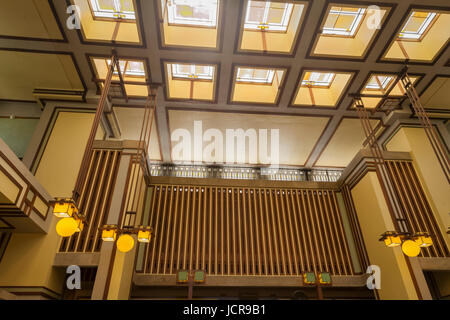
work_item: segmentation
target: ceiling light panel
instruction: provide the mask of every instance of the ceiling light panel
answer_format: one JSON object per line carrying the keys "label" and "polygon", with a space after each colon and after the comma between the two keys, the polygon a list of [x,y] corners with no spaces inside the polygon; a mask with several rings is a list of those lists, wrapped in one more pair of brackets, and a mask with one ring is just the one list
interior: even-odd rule
{"label": "ceiling light panel", "polygon": [[275,73],[275,70],[271,69],[248,68],[243,68],[239,67],[238,66],[236,82],[254,83],[267,84],[271,84],[273,81]]}
{"label": "ceiling light panel", "polygon": [[321,34],[328,35],[333,35],[340,36],[351,37],[355,35],[359,27],[362,22],[366,9],[364,8],[332,7],[330,10]]}
{"label": "ceiling light panel", "polygon": [[259,30],[263,29],[267,31],[278,31],[285,32],[289,24],[294,5],[291,3],[285,3],[266,1],[248,1],[244,26],[245,30]]}
{"label": "ceiling light panel", "polygon": [[433,22],[437,17],[437,13],[433,12],[419,12],[413,11],[408,18],[407,22],[406,22],[398,36],[399,39],[403,39],[420,40],[431,26]]}
{"label": "ceiling light panel", "polygon": [[322,87],[327,88],[331,85],[336,75],[335,73],[313,72],[307,72],[302,82],[302,86]]}
{"label": "ceiling light panel", "polygon": [[219,0],[171,0],[173,1],[162,0],[162,4],[163,12],[167,6],[168,23],[174,25],[185,25],[207,27],[217,27],[217,20],[219,4]]}
{"label": "ceiling light panel", "polygon": [[185,64],[173,63],[175,64],[168,64],[168,67],[171,68],[171,73],[173,78],[195,80],[195,79],[212,81],[214,74],[214,66],[207,65]]}
{"label": "ceiling light panel", "polygon": [[134,20],[136,19],[134,8],[133,0],[90,0],[90,3],[94,17],[99,18],[115,19]]}

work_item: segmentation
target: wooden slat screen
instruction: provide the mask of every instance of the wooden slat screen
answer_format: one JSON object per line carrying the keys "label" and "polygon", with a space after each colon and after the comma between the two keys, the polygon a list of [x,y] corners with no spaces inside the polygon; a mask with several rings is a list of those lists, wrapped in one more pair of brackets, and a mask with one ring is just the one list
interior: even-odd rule
{"label": "wooden slat screen", "polygon": [[419,232],[429,232],[433,237],[434,245],[430,247],[421,249],[420,257],[449,257],[449,251],[441,232],[440,233],[439,227],[416,172],[411,161],[386,161],[388,171],[394,186],[395,191],[402,207],[412,233]]}
{"label": "wooden slat screen", "polygon": [[149,224],[154,227],[154,236],[151,243],[142,247],[144,264],[136,271],[148,274],[175,274],[178,269],[205,270],[208,275],[300,275],[306,271],[327,271],[334,275],[352,275],[354,272],[338,206],[335,192],[331,190],[254,188],[168,185],[154,185]]}
{"label": "wooden slat screen", "polygon": [[112,196],[116,176],[121,155],[121,151],[113,150],[94,150],[88,171],[87,178],[82,191],[80,199],[80,212],[87,216],[87,225],[83,232],[74,234],[72,237],[62,239],[59,252],[96,252],[100,250],[101,242],[101,235],[98,228],[105,224]]}

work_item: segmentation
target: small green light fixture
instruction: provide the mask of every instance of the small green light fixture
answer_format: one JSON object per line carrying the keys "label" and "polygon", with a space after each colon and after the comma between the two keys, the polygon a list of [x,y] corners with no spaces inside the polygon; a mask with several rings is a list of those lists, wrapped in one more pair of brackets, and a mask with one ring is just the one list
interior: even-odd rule
{"label": "small green light fixture", "polygon": [[305,272],[303,275],[303,281],[305,285],[315,285],[316,283],[316,277],[315,273],[311,272]]}
{"label": "small green light fixture", "polygon": [[184,284],[182,283],[187,283],[189,280],[189,271],[187,270],[178,270],[176,274],[176,279],[177,283]]}
{"label": "small green light fixture", "polygon": [[323,285],[331,285],[332,283],[332,281],[330,273],[326,272],[322,272],[320,273],[319,274],[319,283]]}

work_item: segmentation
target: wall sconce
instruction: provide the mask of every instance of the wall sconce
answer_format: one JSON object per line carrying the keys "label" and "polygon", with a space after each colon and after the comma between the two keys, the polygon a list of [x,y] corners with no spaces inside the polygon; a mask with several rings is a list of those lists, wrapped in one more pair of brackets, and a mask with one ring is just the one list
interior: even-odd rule
{"label": "wall sconce", "polygon": [[118,227],[114,225],[107,225],[103,227],[102,232],[102,240],[106,242],[113,242],[115,241],[117,237],[117,233]]}
{"label": "wall sconce", "polygon": [[387,247],[396,247],[401,245],[402,244],[402,240],[400,234],[397,233],[392,231],[388,231],[383,234],[381,239],[379,240],[384,242]]}
{"label": "wall sconce", "polygon": [[434,244],[433,243],[431,236],[428,233],[424,232],[419,232],[413,235],[413,237],[414,241],[418,243],[420,247],[428,247]]}
{"label": "wall sconce", "polygon": [[381,235],[379,241],[383,241],[387,247],[397,247],[401,245],[402,251],[405,255],[411,257],[417,257],[420,253],[422,248],[431,246],[433,243],[431,236],[426,232],[417,232],[412,236],[408,233],[400,233],[393,231],[388,231]]}
{"label": "wall sconce", "polygon": [[152,233],[152,229],[151,227],[147,227],[141,226],[138,231],[138,242],[143,243],[149,243],[151,240]]}
{"label": "wall sconce", "polygon": [[67,218],[72,217],[73,213],[78,213],[78,210],[75,203],[73,199],[67,198],[58,198],[50,204],[54,205],[53,206],[53,212],[56,217],[61,218]]}
{"label": "wall sconce", "polygon": [[135,241],[132,236],[133,234],[137,235],[139,243],[149,243],[152,237],[153,230],[152,227],[145,226],[133,227],[120,228],[116,225],[106,225],[98,229],[102,232],[102,240],[106,242],[115,242],[117,238],[116,246],[119,251],[125,253],[130,251],[134,246]]}
{"label": "wall sconce", "polygon": [[58,218],[62,219],[57,223],[56,228],[57,233],[62,237],[69,237],[77,232],[81,232],[83,230],[85,223],[85,218],[79,211],[73,199],[69,198],[56,198],[55,201],[50,202],[50,205],[53,206],[53,214]]}

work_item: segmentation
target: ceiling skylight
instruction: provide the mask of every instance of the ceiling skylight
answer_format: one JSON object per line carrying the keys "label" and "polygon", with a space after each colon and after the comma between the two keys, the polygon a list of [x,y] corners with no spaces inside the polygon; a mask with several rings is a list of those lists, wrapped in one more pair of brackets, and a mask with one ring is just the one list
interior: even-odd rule
{"label": "ceiling skylight", "polygon": [[257,83],[266,84],[271,84],[273,81],[275,73],[275,70],[271,69],[267,69],[245,68],[238,67],[237,72],[237,76],[236,81],[239,82]]}
{"label": "ceiling skylight", "polygon": [[246,13],[244,28],[248,30],[260,30],[265,29],[268,31],[286,31],[289,23],[293,8],[293,3],[285,3],[266,1],[253,1],[249,0]]}
{"label": "ceiling skylight", "polygon": [[205,65],[185,64],[168,64],[169,72],[171,72],[173,78],[177,78],[195,80],[193,79],[206,80],[213,80],[214,71],[214,67]]}
{"label": "ceiling skylight", "polygon": [[334,35],[350,37],[355,35],[359,27],[362,22],[366,9],[364,8],[337,7],[331,7],[323,29],[322,34],[327,35]]}
{"label": "ceiling skylight", "polygon": [[369,80],[366,86],[366,89],[371,90],[386,90],[394,79],[394,77],[393,76],[379,75],[373,75]]}
{"label": "ceiling skylight", "polygon": [[217,27],[217,20],[219,4],[219,0],[170,0],[172,1],[162,0],[162,6],[163,14],[165,14],[165,10],[167,10],[168,24],[208,27]]}
{"label": "ceiling skylight", "polygon": [[[119,60],[119,64],[122,75],[129,76],[145,77],[145,70],[144,63],[141,61]],[[111,61],[109,58],[107,62],[108,67],[111,63]],[[118,74],[118,70],[114,70],[114,74]]]}
{"label": "ceiling skylight", "polygon": [[306,72],[305,76],[302,81],[302,86],[320,87],[329,88],[331,84],[335,77],[334,73],[312,72]]}
{"label": "ceiling skylight", "polygon": [[90,3],[94,17],[99,18],[115,19],[134,20],[136,19],[135,14],[133,0],[90,0]]}
{"label": "ceiling skylight", "polygon": [[431,12],[417,12],[413,11],[399,34],[398,38],[405,39],[420,40],[422,37],[430,27],[435,18],[437,17],[437,13]]}

